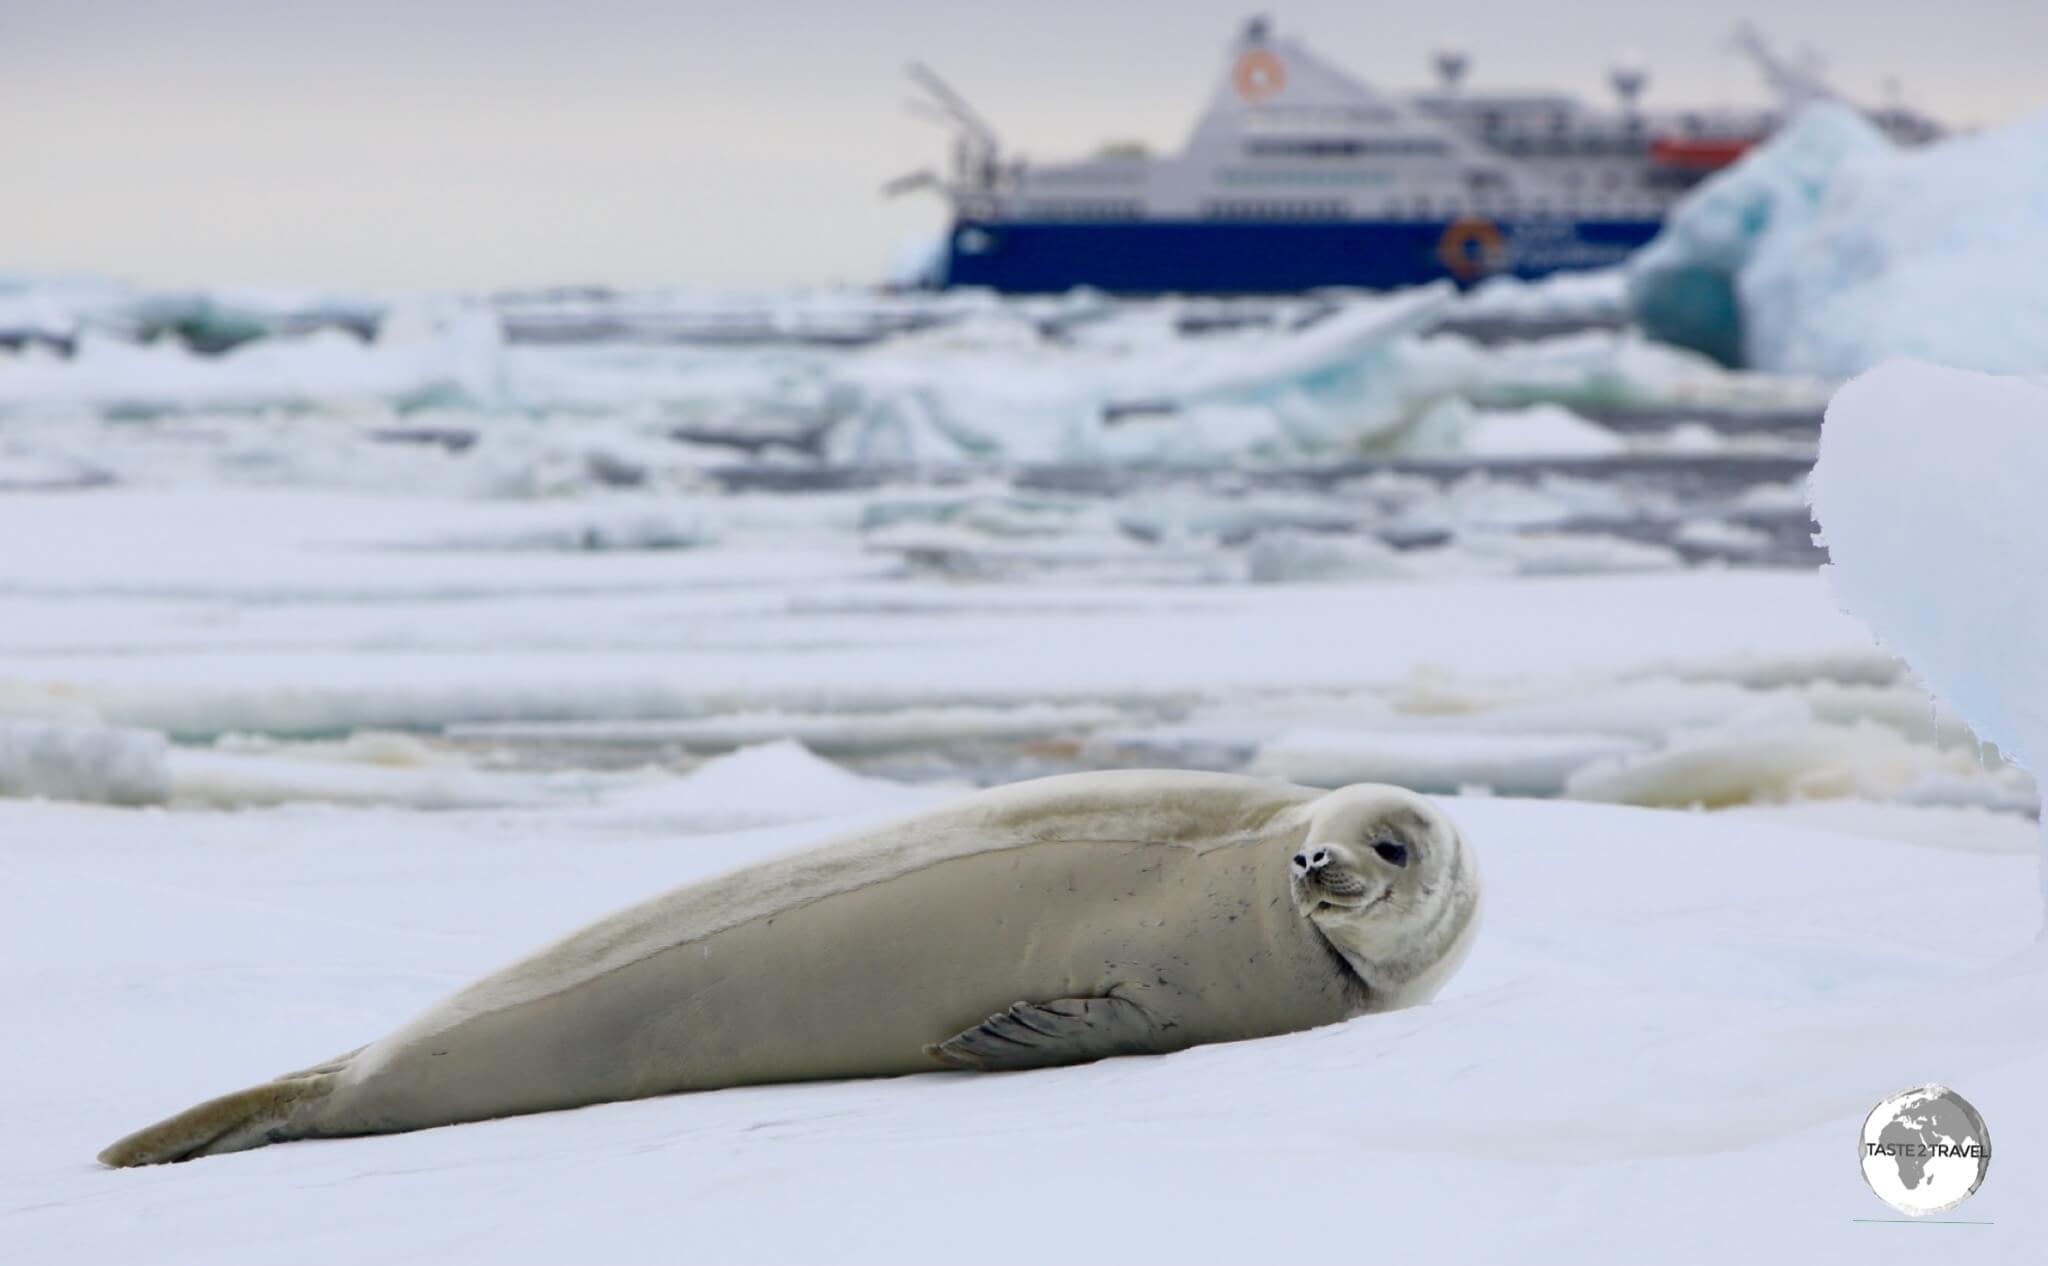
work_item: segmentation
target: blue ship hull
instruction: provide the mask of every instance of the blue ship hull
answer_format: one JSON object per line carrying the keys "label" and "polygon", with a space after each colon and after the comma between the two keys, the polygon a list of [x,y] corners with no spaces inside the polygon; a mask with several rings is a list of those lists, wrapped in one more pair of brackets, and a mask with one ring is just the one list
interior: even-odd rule
{"label": "blue ship hull", "polygon": [[1656,235],[1662,224],[1655,220],[1463,220],[1370,221],[1178,220],[1084,221],[961,221],[949,236],[944,285],[988,287],[1004,293],[1055,293],[1083,286],[1120,294],[1193,293],[1236,294],[1288,293],[1323,287],[1398,288],[1447,278],[1465,286],[1494,274],[1533,278],[1559,271],[1614,265]]}

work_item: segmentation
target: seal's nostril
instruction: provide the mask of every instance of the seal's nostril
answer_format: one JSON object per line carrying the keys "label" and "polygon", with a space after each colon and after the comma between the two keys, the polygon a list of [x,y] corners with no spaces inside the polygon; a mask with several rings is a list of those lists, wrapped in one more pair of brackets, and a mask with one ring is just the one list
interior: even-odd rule
{"label": "seal's nostril", "polygon": [[1293,865],[1298,869],[1306,869],[1308,864],[1308,860],[1305,854],[1296,854],[1293,859]]}
{"label": "seal's nostril", "polygon": [[1329,854],[1327,849],[1318,849],[1311,859],[1312,864],[1319,865],[1323,865],[1327,863],[1329,858]]}

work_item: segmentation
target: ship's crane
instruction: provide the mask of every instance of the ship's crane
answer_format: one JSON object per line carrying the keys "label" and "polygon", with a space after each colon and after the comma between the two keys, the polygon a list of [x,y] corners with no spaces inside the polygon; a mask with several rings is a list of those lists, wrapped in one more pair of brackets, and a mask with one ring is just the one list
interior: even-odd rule
{"label": "ship's crane", "polygon": [[909,63],[905,70],[915,86],[925,94],[905,102],[910,113],[949,128],[954,134],[950,179],[942,178],[930,169],[919,169],[891,180],[882,187],[885,197],[927,189],[955,192],[989,191],[995,187],[1001,174],[1001,139],[983,117],[937,73],[918,61]]}
{"label": "ship's crane", "polygon": [[1810,49],[1804,49],[1796,62],[1781,55],[1756,26],[1746,20],[1737,24],[1731,38],[1734,47],[1755,62],[1768,85],[1789,110],[1814,101],[1836,99],[1839,95],[1825,79],[1818,55]]}
{"label": "ship's crane", "polygon": [[[1753,24],[1739,23],[1731,39],[1736,48],[1751,57],[1788,113],[1817,100],[1846,100],[1824,77],[1821,59],[1813,50],[1804,48],[1796,61],[1781,56]],[[1905,105],[1903,100],[1887,99],[1877,110],[1865,109],[1866,116],[1897,143],[1920,144],[1938,138],[1945,131],[1937,121]]]}

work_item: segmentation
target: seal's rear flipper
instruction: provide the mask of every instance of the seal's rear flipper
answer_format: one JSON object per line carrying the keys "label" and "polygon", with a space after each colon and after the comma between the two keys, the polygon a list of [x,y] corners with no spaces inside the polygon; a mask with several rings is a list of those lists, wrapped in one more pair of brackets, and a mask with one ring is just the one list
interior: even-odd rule
{"label": "seal's rear flipper", "polygon": [[98,1155],[99,1162],[110,1167],[127,1167],[181,1161],[200,1156],[242,1150],[305,1136],[305,1131],[291,1124],[329,1095],[337,1078],[332,1071],[310,1070],[306,1074],[280,1079],[210,1100],[115,1142]]}
{"label": "seal's rear flipper", "polygon": [[1021,1002],[942,1042],[925,1047],[926,1054],[951,1067],[980,1071],[1007,1071],[1081,1063],[1121,1055],[1168,1052],[1188,1045],[1174,1040],[1137,1004],[1123,997],[1061,999],[1042,1003]]}

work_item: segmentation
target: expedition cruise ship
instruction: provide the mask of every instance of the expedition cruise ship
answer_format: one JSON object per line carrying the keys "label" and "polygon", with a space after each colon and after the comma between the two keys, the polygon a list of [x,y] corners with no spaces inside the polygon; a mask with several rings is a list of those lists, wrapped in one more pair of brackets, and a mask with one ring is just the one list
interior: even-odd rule
{"label": "expedition cruise ship", "polygon": [[[1654,110],[1640,107],[1647,76],[1627,65],[1611,73],[1615,105],[1596,108],[1564,95],[1468,89],[1464,53],[1438,53],[1436,89],[1413,95],[1383,94],[1253,19],[1234,42],[1208,106],[1181,154],[1155,158],[1136,146],[1115,146],[1083,161],[1035,165],[1006,159],[994,129],[939,77],[918,65],[910,73],[928,96],[915,105],[956,132],[949,172],[917,172],[890,183],[887,193],[934,188],[951,203],[951,224],[934,282],[1012,292],[1052,292],[1085,286],[1115,293],[1277,293],[1336,286],[1390,288],[1449,278],[1465,285],[1496,273],[1524,277],[1616,263],[1656,234],[1672,202],[1702,177],[1733,162],[1804,102],[1834,95],[1812,65],[1780,58],[1751,30],[1738,31],[1737,43],[1757,61],[1779,105],[1771,110]],[[1868,113],[1894,139],[1919,143],[1940,132],[1927,117],[1896,105]]]}

